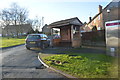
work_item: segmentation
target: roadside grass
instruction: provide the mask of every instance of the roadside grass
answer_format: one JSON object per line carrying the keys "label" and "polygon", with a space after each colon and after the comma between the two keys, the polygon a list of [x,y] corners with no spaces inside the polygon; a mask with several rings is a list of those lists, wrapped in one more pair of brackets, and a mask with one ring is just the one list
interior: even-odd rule
{"label": "roadside grass", "polygon": [[23,44],[25,43],[25,38],[10,38],[4,37],[0,37],[0,41],[1,43],[0,48],[13,46]]}
{"label": "roadside grass", "polygon": [[114,57],[108,56],[104,54],[93,54],[87,53],[83,54],[81,53],[77,53],[66,51],[67,54],[51,55],[42,57],[43,61],[50,66],[51,66],[64,72],[73,76],[81,78],[117,78],[118,76],[118,68],[117,59]]}

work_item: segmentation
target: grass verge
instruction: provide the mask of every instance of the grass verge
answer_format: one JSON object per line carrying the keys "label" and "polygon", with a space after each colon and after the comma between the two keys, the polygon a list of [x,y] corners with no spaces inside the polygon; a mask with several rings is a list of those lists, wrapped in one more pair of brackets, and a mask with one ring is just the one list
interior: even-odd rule
{"label": "grass verge", "polygon": [[45,54],[43,57],[41,56],[44,62],[50,66],[51,66],[64,72],[73,76],[80,78],[117,78],[118,76],[118,68],[117,59],[113,57],[102,54],[91,54],[87,53],[83,54],[75,53],[72,52],[68,54],[51,55]]}
{"label": "grass verge", "polygon": [[17,45],[24,44],[25,43],[25,39],[23,37],[22,39],[16,38],[11,38],[1,37],[0,39],[1,43],[0,48],[8,47]]}

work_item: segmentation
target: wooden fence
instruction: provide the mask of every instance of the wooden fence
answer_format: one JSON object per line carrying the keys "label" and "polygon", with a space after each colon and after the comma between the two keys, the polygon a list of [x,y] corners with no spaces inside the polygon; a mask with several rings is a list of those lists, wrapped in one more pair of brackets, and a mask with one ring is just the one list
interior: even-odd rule
{"label": "wooden fence", "polygon": [[87,32],[82,33],[82,38],[81,36],[82,40],[82,45],[89,46],[105,46],[105,30],[101,30],[97,31]]}

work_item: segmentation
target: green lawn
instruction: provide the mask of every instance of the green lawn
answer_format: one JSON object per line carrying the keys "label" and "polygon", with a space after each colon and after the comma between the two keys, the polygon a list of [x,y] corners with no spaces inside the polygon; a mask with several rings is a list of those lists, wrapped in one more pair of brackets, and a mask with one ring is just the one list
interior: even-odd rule
{"label": "green lawn", "polygon": [[0,43],[0,48],[13,46],[15,45],[24,44],[25,42],[25,38],[20,38],[22,39],[16,38],[9,38],[9,39],[5,37],[0,37],[0,41],[1,45]]}
{"label": "green lawn", "polygon": [[45,61],[44,62],[51,66],[60,70],[68,74],[72,75],[76,77],[83,78],[114,78],[118,77],[118,68],[117,59],[113,57],[104,55],[105,54],[91,54],[87,53],[83,54],[75,53],[72,52],[68,54],[62,54],[49,56],[43,57],[41,58]]}

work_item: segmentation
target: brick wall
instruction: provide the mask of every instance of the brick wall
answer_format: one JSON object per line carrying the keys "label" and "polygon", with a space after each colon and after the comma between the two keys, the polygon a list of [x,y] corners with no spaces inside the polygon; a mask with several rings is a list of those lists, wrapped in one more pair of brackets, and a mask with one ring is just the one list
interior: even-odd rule
{"label": "brick wall", "polygon": [[71,40],[71,31],[70,33],[71,29],[70,26],[68,26],[60,28],[60,30],[61,40],[64,41],[70,42]]}

